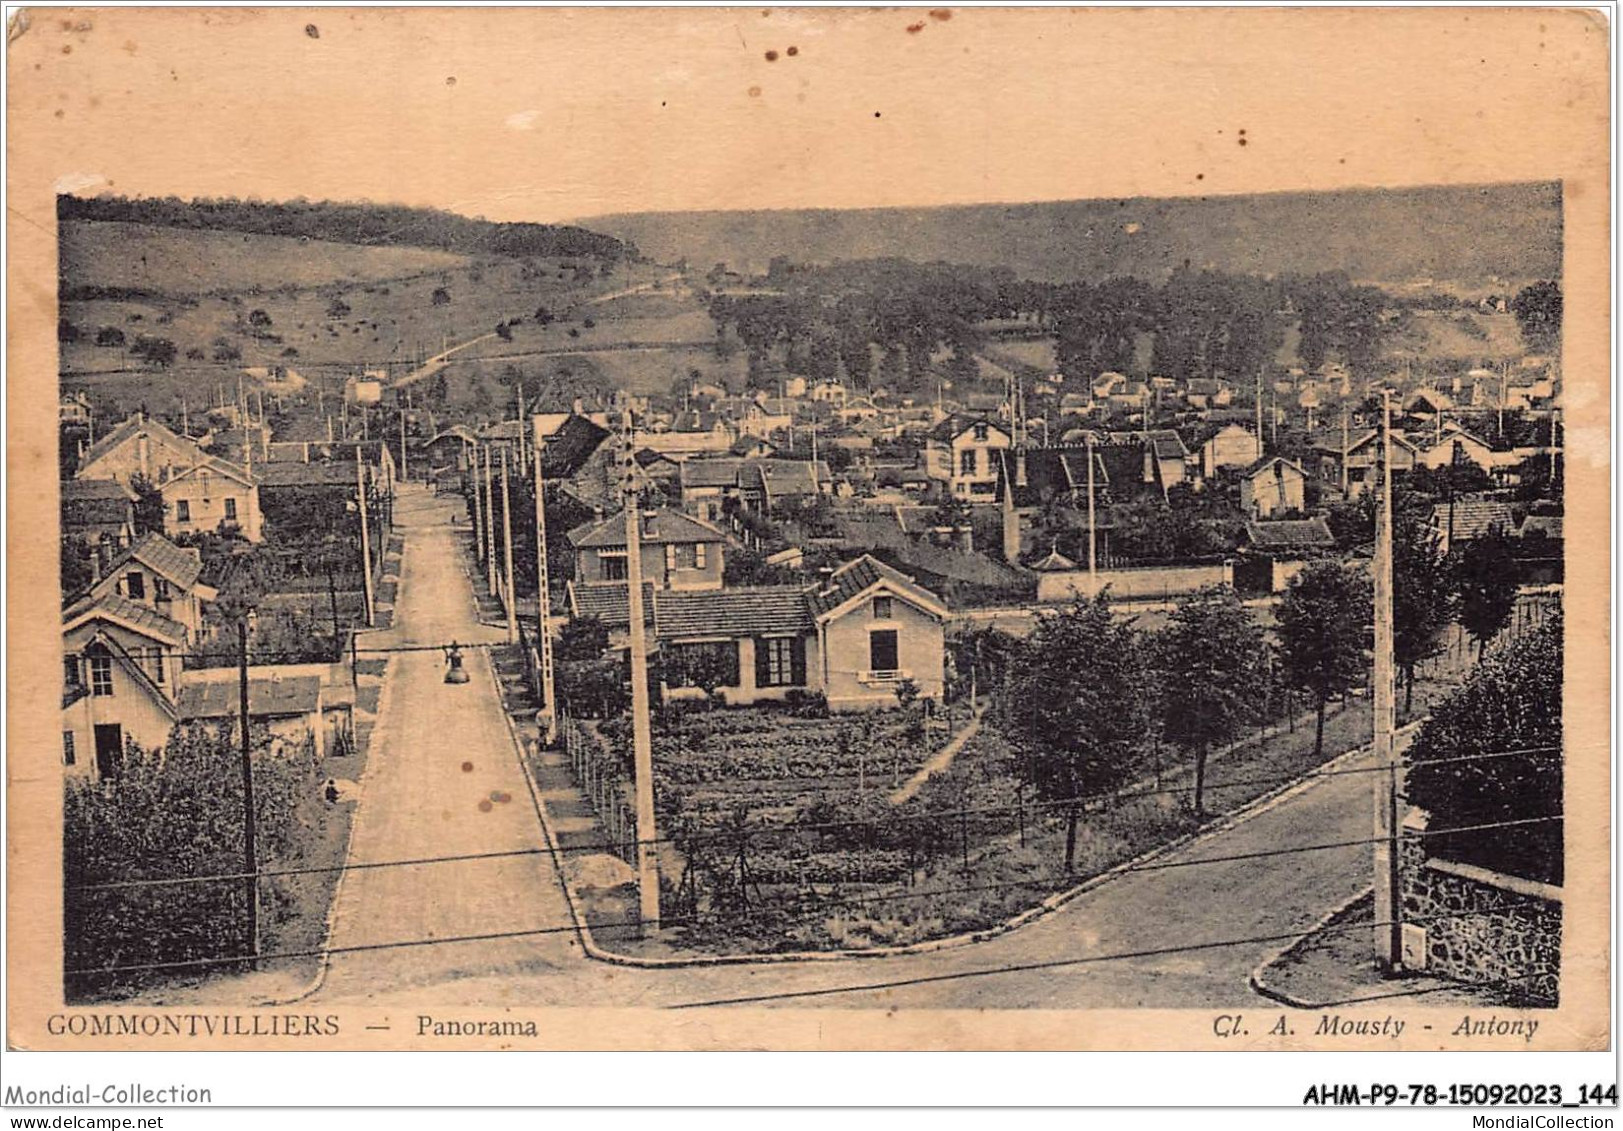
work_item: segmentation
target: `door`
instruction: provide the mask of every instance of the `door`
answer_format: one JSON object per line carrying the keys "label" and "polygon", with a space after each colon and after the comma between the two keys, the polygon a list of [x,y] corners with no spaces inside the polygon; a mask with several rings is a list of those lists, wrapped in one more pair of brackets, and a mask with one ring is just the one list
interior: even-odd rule
{"label": "door", "polygon": [[896,630],[877,630],[870,633],[870,670],[877,672],[889,672],[899,670],[898,654],[898,634]]}
{"label": "door", "polygon": [[124,749],[121,724],[95,724],[94,729],[96,768],[100,778],[109,778],[117,776]]}

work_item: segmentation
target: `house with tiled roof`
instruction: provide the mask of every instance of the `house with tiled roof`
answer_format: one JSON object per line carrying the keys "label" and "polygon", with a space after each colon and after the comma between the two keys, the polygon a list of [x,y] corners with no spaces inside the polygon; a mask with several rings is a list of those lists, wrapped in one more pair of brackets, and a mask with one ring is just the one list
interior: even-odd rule
{"label": "house with tiled roof", "polygon": [[137,412],[95,442],[85,453],[75,475],[81,479],[111,479],[128,486],[135,477],[139,476],[154,484],[161,484],[173,474],[187,469],[207,456],[199,444],[176,433],[163,424]]}
{"label": "house with tiled roof", "polygon": [[[809,587],[790,585],[693,591],[646,588],[644,607],[667,696],[688,697],[704,693],[684,682],[699,660],[720,658],[729,675],[719,690],[729,704],[741,705],[786,698],[794,691],[825,694],[832,710],[850,710],[894,705],[897,684],[911,678],[922,696],[940,699],[944,684],[944,625],[948,611],[937,596],[896,570],[865,554]],[[568,594],[572,616],[594,616],[621,634],[628,621],[625,583],[570,583]]]}
{"label": "house with tiled roof", "polygon": [[1240,506],[1251,519],[1260,521],[1291,513],[1301,513],[1305,508],[1306,472],[1297,462],[1277,456],[1261,458],[1242,473],[1240,481]]}
{"label": "house with tiled roof", "polygon": [[204,532],[234,532],[251,543],[262,541],[262,519],[257,478],[243,466],[204,455],[190,467],[176,469],[158,486],[164,501],[164,529],[170,535]]}
{"label": "house with tiled roof", "polygon": [[1511,503],[1503,500],[1467,497],[1436,504],[1432,508],[1428,525],[1436,532],[1438,549],[1445,554],[1460,544],[1485,537],[1496,530],[1510,537],[1515,537],[1520,529],[1520,521]]}
{"label": "house with tiled roof", "polygon": [[833,477],[825,461],[765,459],[752,459],[744,461],[739,470],[738,489],[740,502],[747,509],[770,516],[785,502],[806,501],[831,493],[833,486]]}
{"label": "house with tiled roof", "polygon": [[[1340,430],[1323,433],[1311,446],[1319,465],[1314,470],[1327,483],[1339,485],[1345,468],[1348,498],[1358,498],[1373,485],[1378,474],[1381,448],[1380,429],[1367,429],[1348,436],[1345,448]],[[1420,455],[1415,444],[1401,433],[1394,430],[1391,437],[1393,474],[1398,475],[1412,470]]]}
{"label": "house with tiled roof", "polygon": [[606,508],[618,498],[623,475],[620,458],[621,447],[610,431],[582,415],[573,414],[545,439],[542,449],[543,475],[549,486],[560,485],[570,494],[588,506]]}
{"label": "house with tiled roof", "polygon": [[97,553],[102,564],[133,541],[135,528],[134,506],[138,496],[124,484],[112,479],[73,479],[61,482],[60,506],[61,532],[64,537],[75,538]]}
{"label": "house with tiled roof", "polygon": [[[642,577],[660,589],[696,590],[721,588],[727,535],[715,526],[677,510],[661,509],[643,512],[639,532]],[[583,582],[624,581],[628,575],[626,519],[623,511],[602,519],[592,521],[569,532],[567,538],[575,553],[575,577]]]}
{"label": "house with tiled roof", "polygon": [[[1057,503],[1083,509],[1087,506],[1089,446],[1082,444],[1023,450],[1005,450],[997,453],[998,499],[1001,507],[1004,560],[1012,564],[1019,562],[1032,521],[1043,508]],[[1096,504],[1101,504],[1110,483],[1110,476],[1098,449],[1093,448],[1093,482]]]}
{"label": "house with tiled roof", "polygon": [[1487,441],[1454,422],[1446,420],[1440,429],[1411,434],[1417,448],[1416,463],[1434,470],[1470,463],[1491,474],[1498,468],[1505,465],[1507,453],[1495,452]]}
{"label": "house with tiled roof", "polygon": [[1012,436],[1005,425],[985,415],[967,417],[951,416],[933,427],[928,434],[924,451],[924,467],[932,478],[944,482],[953,497],[969,501],[994,502],[998,477],[993,453],[1013,446]]}
{"label": "house with tiled roof", "polygon": [[215,590],[199,581],[202,569],[201,554],[196,548],[181,548],[160,534],[148,533],[107,564],[101,576],[82,592],[70,596],[68,604],[71,609],[112,596],[144,608],[168,621],[178,623],[183,630],[183,641],[188,643],[196,642],[202,631],[202,605],[216,598]]}
{"label": "house with tiled roof", "polygon": [[62,612],[64,679],[62,701],[63,761],[67,774],[97,778],[116,776],[129,742],[148,748],[162,747],[179,716],[173,699],[181,676],[183,653],[189,639],[186,627],[152,607],[110,590],[98,596],[85,595]]}
{"label": "house with tiled roof", "polygon": [[744,461],[734,457],[709,458],[693,457],[681,461],[676,481],[681,502],[685,509],[707,521],[716,521],[727,509],[729,499],[736,502],[739,496],[739,474]]}
{"label": "house with tiled roof", "polygon": [[[315,758],[324,757],[325,728],[323,717],[324,707],[321,677],[313,675],[291,675],[249,679],[249,716],[255,725],[264,725],[274,741],[301,743],[306,739],[313,741]],[[240,688],[237,680],[199,679],[183,681],[176,702],[176,714],[180,722],[231,722],[237,720],[240,709]]]}
{"label": "house with tiled roof", "polygon": [[1290,519],[1247,522],[1245,529],[1246,539],[1240,550],[1244,562],[1236,564],[1236,576],[1259,569],[1262,577],[1258,583],[1273,592],[1281,592],[1308,563],[1332,554],[1336,546],[1334,536],[1322,516],[1308,519]]}

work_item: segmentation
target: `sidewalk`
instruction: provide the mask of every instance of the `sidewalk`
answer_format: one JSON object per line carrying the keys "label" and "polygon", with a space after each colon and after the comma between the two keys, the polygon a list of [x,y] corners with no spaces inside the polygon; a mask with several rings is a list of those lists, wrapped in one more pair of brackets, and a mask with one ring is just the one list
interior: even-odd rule
{"label": "sidewalk", "polygon": [[1373,936],[1373,896],[1367,891],[1329,914],[1310,931],[1258,967],[1251,976],[1251,985],[1259,994],[1296,1009],[1319,1010],[1377,1001],[1415,1000],[1415,1004],[1430,1007],[1457,1005],[1472,1007],[1514,1006],[1512,1001],[1488,987],[1473,986],[1417,972],[1389,979],[1377,968]]}

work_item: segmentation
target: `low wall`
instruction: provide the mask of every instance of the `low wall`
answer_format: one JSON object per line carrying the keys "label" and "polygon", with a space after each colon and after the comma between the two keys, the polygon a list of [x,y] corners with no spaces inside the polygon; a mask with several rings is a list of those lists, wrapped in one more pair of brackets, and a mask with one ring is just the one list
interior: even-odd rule
{"label": "low wall", "polygon": [[1038,573],[1037,596],[1039,602],[1066,602],[1078,597],[1090,598],[1109,586],[1112,599],[1120,600],[1172,599],[1209,586],[1233,584],[1233,562],[1225,561],[1220,563],[1151,567],[1098,569],[1092,579],[1086,569]]}
{"label": "low wall", "polygon": [[1400,879],[1403,916],[1413,924],[1404,928],[1404,964],[1467,983],[1508,986],[1534,1003],[1554,1006],[1558,999],[1562,921],[1562,894],[1559,888],[1470,865],[1428,856],[1423,836],[1429,817],[1415,809],[1404,823],[1400,846]]}

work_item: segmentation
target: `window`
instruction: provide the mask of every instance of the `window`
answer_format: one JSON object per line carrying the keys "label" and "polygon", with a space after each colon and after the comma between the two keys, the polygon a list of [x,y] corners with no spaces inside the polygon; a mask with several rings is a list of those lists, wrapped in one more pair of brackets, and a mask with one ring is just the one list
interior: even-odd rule
{"label": "window", "polygon": [[757,638],[756,645],[756,684],[761,687],[775,687],[798,686],[805,684],[805,656],[803,640],[793,637]]}
{"label": "window", "polygon": [[678,547],[673,543],[667,543],[665,547],[665,564],[667,572],[674,571],[678,568],[679,563],[678,556]]}
{"label": "window", "polygon": [[64,657],[64,676],[65,688],[74,689],[82,686],[82,677],[79,659],[76,655],[69,655]]}
{"label": "window", "polygon": [[600,559],[603,580],[611,581],[620,581],[627,580],[627,560],[624,554],[601,554]]}
{"label": "window", "polygon": [[982,422],[974,425],[974,440],[978,443],[984,443],[988,441],[989,437],[989,424]]}
{"label": "window", "polygon": [[156,601],[163,602],[170,601],[172,598],[171,588],[169,582],[163,578],[154,578],[154,597]]}
{"label": "window", "polygon": [[893,614],[893,599],[889,596],[874,596],[872,604],[872,611],[874,619],[890,619]]}
{"label": "window", "polygon": [[126,574],[125,583],[126,596],[134,600],[143,600],[145,596],[145,577],[140,571],[132,571]]}
{"label": "window", "polygon": [[970,448],[960,451],[960,465],[959,470],[961,475],[971,476],[978,474],[978,457],[979,453],[977,449]]}
{"label": "window", "polygon": [[229,521],[235,521],[237,518],[237,513],[236,498],[229,497],[224,500],[225,519]]}
{"label": "window", "polygon": [[707,546],[703,543],[698,543],[693,546],[694,568],[701,570],[707,568]]}
{"label": "window", "polygon": [[70,731],[63,731],[63,762],[65,766],[74,766],[76,761],[75,742],[74,732]]}
{"label": "window", "polygon": [[665,682],[672,687],[707,687],[722,688],[739,686],[740,681],[738,644],[732,641],[717,642],[679,643],[664,646],[661,650],[661,664]]}
{"label": "window", "polygon": [[184,523],[189,522],[191,518],[189,500],[183,499],[179,499],[176,503],[176,517],[178,522]]}
{"label": "window", "polygon": [[164,672],[166,656],[161,650],[154,654],[151,673],[154,683],[161,686],[166,681]]}
{"label": "window", "polygon": [[870,633],[870,670],[877,672],[892,672],[899,669],[899,657],[898,634],[896,630],[878,630]]}
{"label": "window", "polygon": [[112,667],[111,656],[93,654],[89,659],[90,680],[93,696],[113,696]]}

